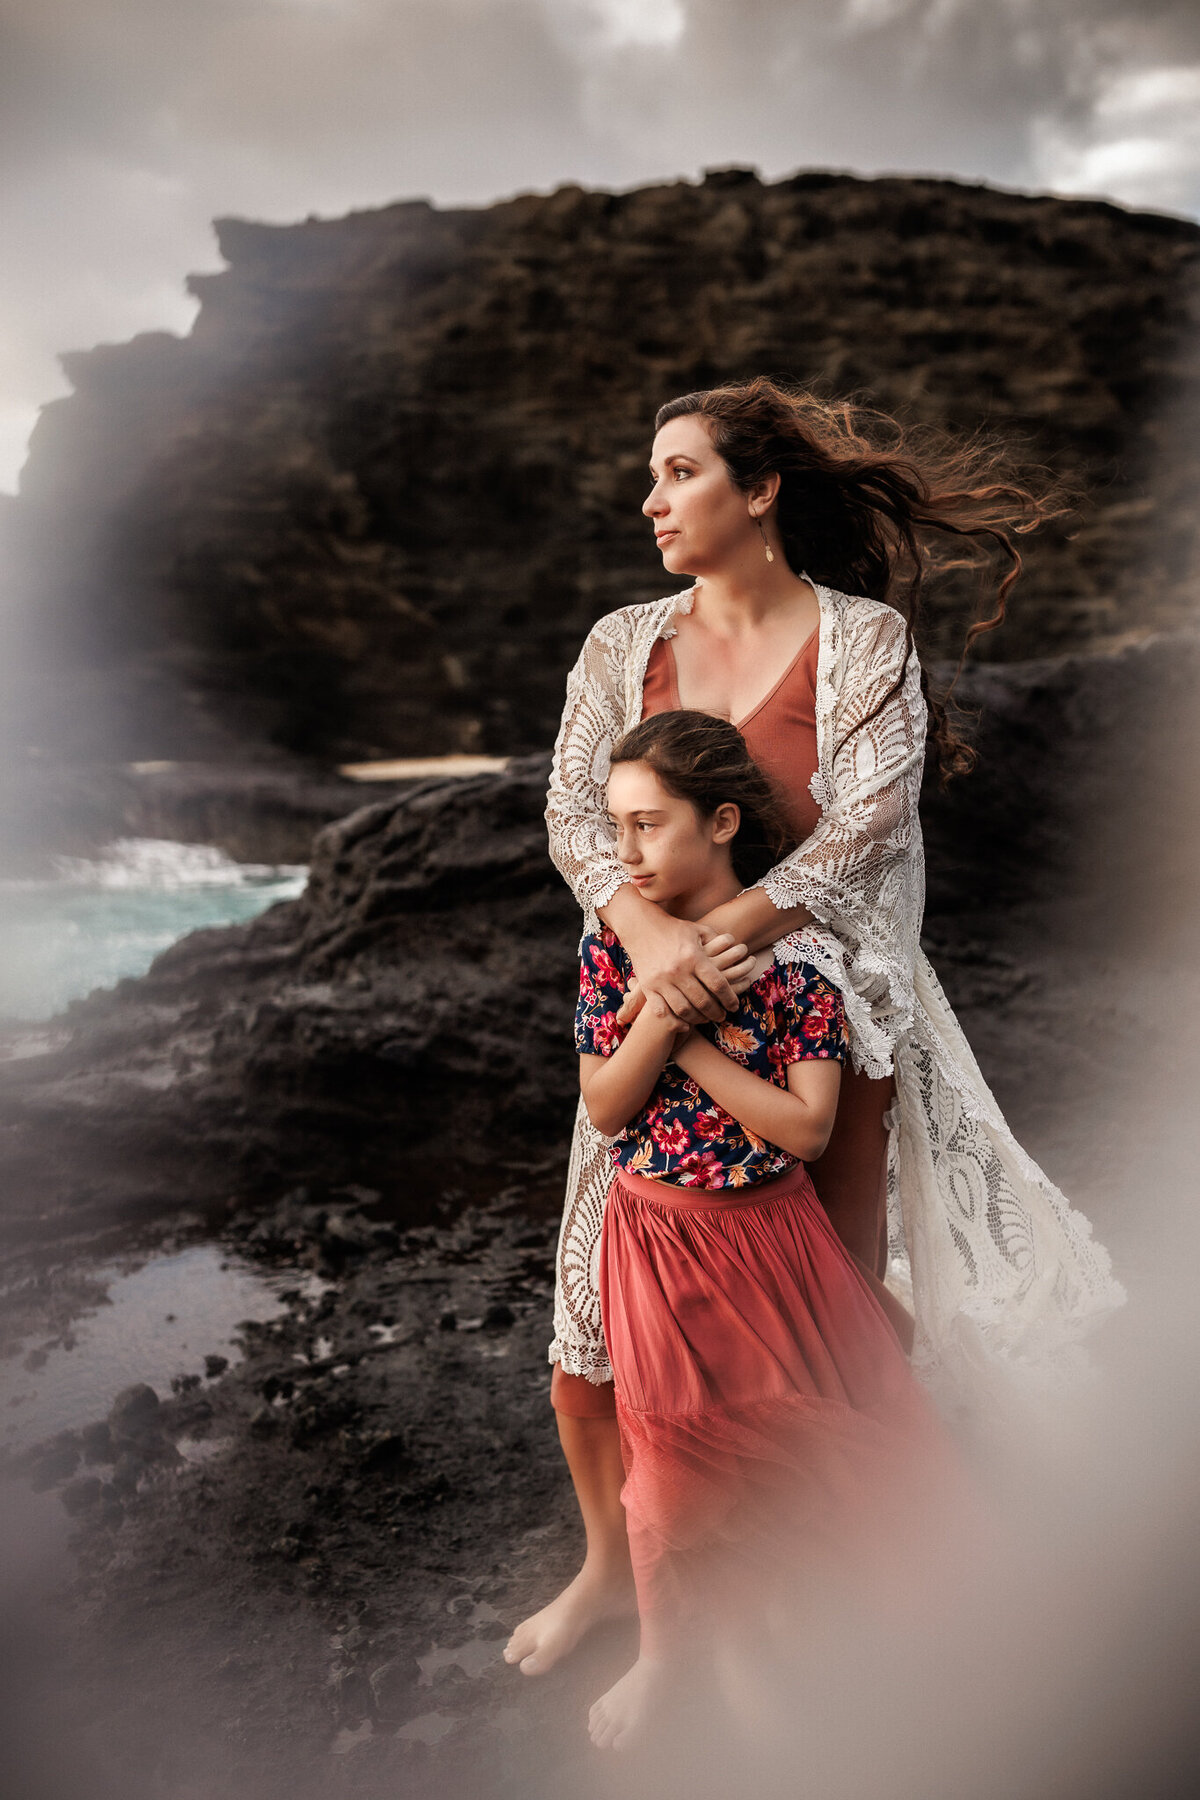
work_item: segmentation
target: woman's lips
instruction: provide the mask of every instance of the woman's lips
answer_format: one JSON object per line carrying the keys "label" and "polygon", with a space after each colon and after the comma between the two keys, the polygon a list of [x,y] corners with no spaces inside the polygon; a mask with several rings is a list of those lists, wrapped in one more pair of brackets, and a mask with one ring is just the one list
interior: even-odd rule
{"label": "woman's lips", "polygon": [[655,538],[656,546],[661,546],[678,534],[675,529],[655,533]]}
{"label": "woman's lips", "polygon": [[652,874],[632,874],[631,879],[636,885],[641,885],[651,881],[655,878]]}

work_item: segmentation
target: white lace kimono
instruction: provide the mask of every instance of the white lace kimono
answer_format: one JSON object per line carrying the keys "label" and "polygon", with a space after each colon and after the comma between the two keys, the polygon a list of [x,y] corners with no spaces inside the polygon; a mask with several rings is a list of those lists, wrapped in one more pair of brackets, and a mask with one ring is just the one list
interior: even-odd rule
{"label": "white lace kimono", "polygon": [[[1076,1363],[1082,1329],[1123,1300],[1104,1249],[1091,1240],[1090,1226],[1014,1141],[918,941],[924,902],[924,867],[918,808],[927,719],[916,655],[909,659],[902,686],[875,718],[857,731],[892,685],[905,657],[905,622],[894,609],[873,600],[849,597],[813,583],[821,606],[816,697],[818,764],[811,790],[823,813],[813,834],[759,883],[780,910],[802,903],[817,921],[800,935],[804,956],[834,980],[844,995],[854,1066],[874,1077],[895,1073],[896,1101],[889,1116],[889,1284],[911,1302],[918,1322],[913,1365],[948,1410],[974,1409],[1000,1393],[1002,1373],[1042,1376]],[[656,639],[674,634],[674,614],[692,608],[691,592],[616,611],[595,624],[569,677],[546,809],[552,857],[585,911],[585,931],[625,879],[607,822],[604,792],[612,746],[640,718],[645,670]],[[603,1206],[612,1171],[605,1140],[592,1127],[580,1105],[560,1237],[552,1360],[596,1383],[611,1378],[600,1318],[597,1273]]]}

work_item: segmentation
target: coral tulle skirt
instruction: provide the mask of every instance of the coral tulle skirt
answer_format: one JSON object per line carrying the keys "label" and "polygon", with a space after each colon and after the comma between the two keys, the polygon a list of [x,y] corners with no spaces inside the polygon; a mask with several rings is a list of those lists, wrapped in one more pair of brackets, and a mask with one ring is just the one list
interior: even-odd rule
{"label": "coral tulle skirt", "polygon": [[667,1654],[678,1636],[693,1644],[698,1630],[759,1625],[764,1612],[795,1620],[808,1598],[839,1591],[849,1570],[875,1587],[894,1565],[911,1568],[912,1533],[934,1528],[934,1516],[960,1478],[953,1452],[876,1297],[832,1229],[803,1166],[768,1184],[713,1192],[674,1188],[619,1171],[608,1196],[601,1248],[600,1289],[626,1472],[623,1493],[646,1653]]}

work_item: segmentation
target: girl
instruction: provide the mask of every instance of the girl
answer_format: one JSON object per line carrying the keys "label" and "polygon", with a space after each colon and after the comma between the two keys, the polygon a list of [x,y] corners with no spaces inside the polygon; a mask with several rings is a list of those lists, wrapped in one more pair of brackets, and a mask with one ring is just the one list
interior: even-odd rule
{"label": "girl", "polygon": [[[552,856],[582,906],[588,931],[610,926],[627,952],[641,995],[655,995],[683,1021],[718,1020],[737,1002],[727,966],[799,929],[846,1005],[850,1051],[829,1146],[812,1168],[813,1186],[841,1239],[876,1274],[911,1283],[917,1322],[914,1365],[947,1407],[977,1410],[1009,1370],[1054,1367],[1073,1356],[1079,1334],[1123,1298],[1089,1226],[1013,1139],[920,945],[924,886],[918,800],[927,737],[944,778],[971,761],[926,682],[917,651],[926,573],[997,550],[1009,560],[992,615],[973,626],[966,640],[1000,623],[1021,563],[1014,538],[1054,512],[1049,502],[1019,483],[994,447],[954,440],[759,379],[671,400],[656,418],[645,511],[666,571],[692,584],[653,604],[625,606],[596,623],[569,678],[546,810]],[[615,855],[603,789],[612,745],[644,717],[686,706],[734,720],[786,805],[795,849],[701,920],[678,919],[650,902]],[[596,1622],[627,1606],[630,1580],[610,1364],[601,1324],[598,1245],[610,1170],[606,1144],[580,1109],[559,1242],[551,1396],[587,1535],[585,1564],[563,1593],[514,1631],[507,1655],[528,1674],[544,1673]]]}
{"label": "girl", "polygon": [[[600,1259],[600,1293],[627,1479],[623,1491],[641,1624],[641,1653],[633,1667],[591,1710],[590,1731],[597,1745],[619,1747],[635,1733],[670,1662],[705,1639],[718,1646],[740,1627],[756,1638],[771,1607],[812,1581],[818,1547],[855,1551],[890,1534],[907,1462],[918,1457],[926,1479],[939,1456],[938,1436],[887,1313],[891,1296],[842,1245],[818,1202],[804,1164],[820,1157],[831,1133],[847,1046],[842,996],[803,956],[799,938],[786,939],[727,972],[750,980],[734,1011],[720,1025],[691,1029],[655,994],[626,1029],[617,1018],[629,989],[632,964],[608,928],[584,938],[576,1030],[584,1105],[595,1128],[610,1139],[615,1173],[607,1200]],[[670,918],[697,918],[732,898],[776,859],[787,838],[781,811],[733,725],[699,713],[676,711],[643,722],[613,752],[607,795],[619,860],[641,895]]]}

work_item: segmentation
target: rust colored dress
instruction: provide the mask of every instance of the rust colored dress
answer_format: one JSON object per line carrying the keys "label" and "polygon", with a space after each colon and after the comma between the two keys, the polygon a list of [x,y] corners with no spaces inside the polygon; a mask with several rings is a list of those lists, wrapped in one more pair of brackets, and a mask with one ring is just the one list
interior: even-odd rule
{"label": "rust colored dress", "polygon": [[[886,1181],[887,1135],[883,1121],[894,1094],[893,1078],[871,1079],[845,1067],[836,1121],[824,1155],[808,1167],[812,1184],[829,1219],[845,1246],[878,1278],[886,1268]],[[784,802],[796,840],[800,843],[814,831],[821,813],[808,785],[818,766],[816,727],[816,679],[820,629],[815,630],[773,687],[737,725],[754,760],[771,779]],[[551,1400],[557,1411],[577,1417],[613,1416],[612,1383],[593,1384],[584,1377],[566,1374],[556,1362],[552,1372]],[[643,685],[643,718],[681,708],[674,654],[670,640],[660,637],[652,650]]]}

